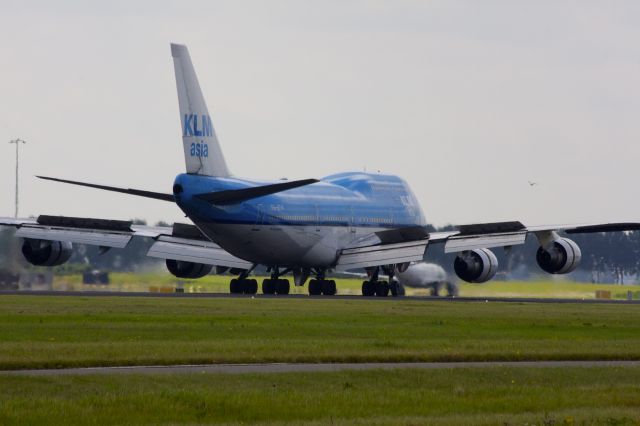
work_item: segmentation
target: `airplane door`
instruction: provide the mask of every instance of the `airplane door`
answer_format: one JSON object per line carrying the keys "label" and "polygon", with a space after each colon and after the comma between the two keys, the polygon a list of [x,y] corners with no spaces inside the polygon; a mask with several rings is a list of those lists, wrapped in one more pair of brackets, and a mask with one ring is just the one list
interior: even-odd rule
{"label": "airplane door", "polygon": [[354,211],[353,206],[350,206],[349,211],[350,212],[349,219],[349,229],[351,234],[355,234],[356,232],[355,220],[354,215]]}

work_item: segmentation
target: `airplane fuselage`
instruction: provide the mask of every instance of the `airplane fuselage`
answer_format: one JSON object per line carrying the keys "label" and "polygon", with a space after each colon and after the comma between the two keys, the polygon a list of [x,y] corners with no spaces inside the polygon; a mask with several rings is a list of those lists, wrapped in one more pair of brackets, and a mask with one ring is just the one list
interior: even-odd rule
{"label": "airplane fuselage", "polygon": [[250,262],[273,266],[330,267],[335,263],[339,251],[362,238],[380,230],[426,225],[425,219],[420,206],[407,183],[397,176],[354,172],[331,175],[321,179],[318,183],[245,201],[237,204],[219,205],[193,197],[197,194],[254,187],[274,182],[259,182],[247,179],[210,177],[190,174],[179,174],[174,183],[174,192],[177,204],[206,236],[232,254]]}

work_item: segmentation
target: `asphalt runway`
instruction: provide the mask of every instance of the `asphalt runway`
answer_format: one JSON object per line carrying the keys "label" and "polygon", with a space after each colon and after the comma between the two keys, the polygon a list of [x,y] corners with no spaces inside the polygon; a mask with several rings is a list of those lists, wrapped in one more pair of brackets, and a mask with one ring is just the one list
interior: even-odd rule
{"label": "asphalt runway", "polygon": [[137,292],[95,291],[0,291],[0,296],[5,295],[52,296],[112,297],[135,297],[178,298],[221,298],[290,299],[325,300],[352,300],[411,301],[450,302],[454,303],[461,302],[500,302],[523,303],[577,303],[600,304],[640,304],[640,300],[588,299],[548,298],[525,298],[517,297],[513,298],[499,297],[436,297],[430,296],[374,297],[365,297],[357,295],[311,296],[302,294],[286,295],[265,295],[261,294],[251,295],[243,295],[224,293],[171,293]]}
{"label": "asphalt runway", "polygon": [[144,366],[103,367],[53,369],[5,370],[0,372],[0,376],[14,375],[41,376],[82,375],[82,376],[100,374],[112,375],[117,374],[194,374],[205,373],[228,374],[316,372],[331,372],[351,370],[378,370],[413,369],[432,370],[470,368],[474,369],[481,368],[562,368],[579,367],[583,368],[606,367],[640,367],[640,361],[519,361],[517,362],[424,362],[410,363],[406,362],[392,363],[303,363],[296,364],[286,363],[254,364],[228,364],[194,365]]}

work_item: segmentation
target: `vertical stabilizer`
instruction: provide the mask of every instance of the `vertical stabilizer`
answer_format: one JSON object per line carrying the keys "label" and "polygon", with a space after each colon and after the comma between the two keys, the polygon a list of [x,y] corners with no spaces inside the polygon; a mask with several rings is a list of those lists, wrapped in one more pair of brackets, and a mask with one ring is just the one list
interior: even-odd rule
{"label": "vertical stabilizer", "polygon": [[183,144],[187,173],[211,176],[229,176],[229,172],[216,135],[201,89],[186,46],[177,44],[171,44],[171,49],[174,65],[179,103]]}

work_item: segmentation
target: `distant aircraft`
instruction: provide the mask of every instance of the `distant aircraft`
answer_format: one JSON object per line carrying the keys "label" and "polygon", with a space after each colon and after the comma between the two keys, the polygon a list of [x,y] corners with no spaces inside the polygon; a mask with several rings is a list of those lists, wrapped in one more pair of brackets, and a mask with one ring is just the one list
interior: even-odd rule
{"label": "distant aircraft", "polygon": [[539,184],[537,182],[529,181],[528,182],[529,186],[535,186]]}
{"label": "distant aircraft", "polygon": [[[233,176],[228,168],[219,143],[186,46],[171,44],[176,79],[186,171],[175,178],[171,194],[101,185],[47,177],[40,178],[175,203],[195,225],[177,223],[170,227],[139,226],[127,221],[42,215],[35,219],[0,218],[0,224],[17,227],[16,236],[24,239],[21,252],[30,263],[41,266],[61,265],[71,257],[72,243],[97,245],[102,251],[125,247],[133,237],[147,237],[155,240],[147,255],[164,259],[169,272],[180,278],[198,278],[207,275],[215,265],[217,272],[228,270],[238,276],[230,281],[230,293],[255,294],[258,289],[257,281],[248,277],[257,265],[267,266],[271,276],[262,282],[262,292],[266,294],[288,294],[290,289],[289,281],[281,277],[292,272],[296,286],[304,285],[311,276],[307,289],[310,295],[332,295],[336,293],[336,283],[326,277],[331,270],[353,270],[365,268],[370,278],[362,284],[362,295],[369,296],[399,295],[399,286],[393,279],[395,274],[407,271],[411,263],[422,261],[428,244],[444,244],[444,252],[458,253],[454,263],[456,275],[467,282],[480,283],[490,280],[497,272],[498,262],[491,248],[523,244],[528,233],[533,233],[540,243],[536,259],[541,268],[550,274],[564,274],[576,269],[582,254],[575,242],[557,234],[562,230],[571,233],[618,231],[640,229],[640,223],[624,223],[566,226],[527,227],[518,221],[464,225],[451,232],[428,232],[423,212],[408,184],[399,177],[377,173],[347,172],[316,179],[265,182]],[[389,281],[380,280],[381,272],[389,276]]]}
{"label": "distant aircraft", "polygon": [[[429,290],[431,295],[436,296],[440,295],[442,291],[446,291],[447,295],[452,297],[458,295],[459,291],[458,287],[455,283],[450,281],[447,273],[440,265],[433,263],[417,262],[412,264],[403,272],[399,272],[396,274],[399,284],[403,287],[419,288]],[[401,294],[404,291],[400,290]]]}

